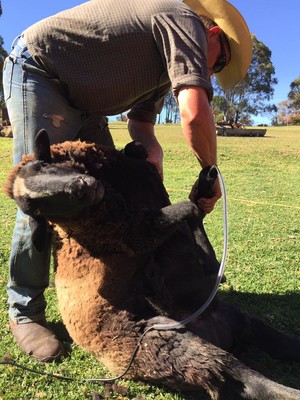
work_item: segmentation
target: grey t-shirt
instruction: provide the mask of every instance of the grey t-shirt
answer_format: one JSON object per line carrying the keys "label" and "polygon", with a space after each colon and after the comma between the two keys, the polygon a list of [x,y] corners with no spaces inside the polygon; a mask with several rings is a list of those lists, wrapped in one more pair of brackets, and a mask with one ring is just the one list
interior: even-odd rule
{"label": "grey t-shirt", "polygon": [[200,86],[207,90],[208,96],[212,98],[212,90],[207,63],[207,41],[204,29],[198,16],[179,0],[92,0],[41,21],[28,28],[23,34],[27,46],[34,59],[65,85],[70,100],[76,108],[98,115],[114,115],[132,108],[128,116],[142,121],[155,122],[156,114],[160,112],[164,97],[171,87],[175,95],[182,86],[189,85]]}

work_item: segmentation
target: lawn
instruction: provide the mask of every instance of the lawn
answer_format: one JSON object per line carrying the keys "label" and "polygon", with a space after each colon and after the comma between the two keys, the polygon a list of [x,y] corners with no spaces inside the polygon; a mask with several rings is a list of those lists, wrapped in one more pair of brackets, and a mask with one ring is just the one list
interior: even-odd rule
{"label": "lawn", "polygon": [[[218,164],[225,181],[227,194],[229,229],[229,242],[226,269],[227,282],[220,289],[223,298],[257,315],[274,326],[290,334],[300,336],[300,182],[300,127],[271,127],[264,138],[218,137]],[[56,303],[55,290],[52,283],[46,293],[48,303],[47,317],[52,327],[65,344],[68,354],[61,363],[41,365],[20,352],[9,332],[7,312],[7,299],[5,287],[8,275],[7,266],[10,248],[10,243],[14,222],[15,204],[0,191],[0,330],[1,339],[0,360],[7,357],[27,367],[75,378],[75,382],[63,381],[27,372],[12,366],[0,365],[0,400],[24,399],[87,399],[152,400],[184,400],[207,399],[207,397],[193,394],[178,394],[162,388],[123,380],[113,386],[87,383],[79,379],[105,376],[106,372],[95,359],[73,344],[62,325]],[[165,157],[164,171],[165,183],[173,202],[187,199],[191,187],[199,172],[199,166],[185,143],[179,125],[159,125],[157,129],[157,135],[164,149]],[[300,365],[277,362],[251,348],[243,357],[252,365],[262,364],[262,372],[277,381],[300,389]],[[205,227],[217,254],[221,258],[223,240],[222,221],[223,221],[221,200],[214,212],[205,218]],[[0,138],[0,186],[2,187],[11,165],[12,149],[12,139]],[[129,141],[125,124],[116,122],[109,124],[117,146],[121,148]]]}

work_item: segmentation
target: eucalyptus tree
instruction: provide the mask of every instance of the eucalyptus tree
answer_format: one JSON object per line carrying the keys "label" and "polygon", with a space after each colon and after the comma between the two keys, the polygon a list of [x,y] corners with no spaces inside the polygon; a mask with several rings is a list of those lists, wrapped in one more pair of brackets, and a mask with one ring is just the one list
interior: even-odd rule
{"label": "eucalyptus tree", "polygon": [[300,77],[299,75],[290,85],[290,92],[288,93],[289,107],[291,110],[292,111],[297,114],[300,114]]}

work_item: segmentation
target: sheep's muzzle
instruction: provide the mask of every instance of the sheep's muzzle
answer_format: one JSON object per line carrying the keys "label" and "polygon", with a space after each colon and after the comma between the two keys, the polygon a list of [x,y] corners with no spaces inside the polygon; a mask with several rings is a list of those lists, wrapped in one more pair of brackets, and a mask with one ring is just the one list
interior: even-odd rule
{"label": "sheep's muzzle", "polygon": [[33,161],[24,166],[15,180],[13,190],[14,197],[20,208],[27,214],[31,216],[41,215],[47,218],[56,217],[68,218],[73,216],[81,210],[99,203],[102,199],[104,195],[104,189],[102,183],[91,176],[79,173],[68,167],[58,167],[54,164],[46,164],[39,161]]}

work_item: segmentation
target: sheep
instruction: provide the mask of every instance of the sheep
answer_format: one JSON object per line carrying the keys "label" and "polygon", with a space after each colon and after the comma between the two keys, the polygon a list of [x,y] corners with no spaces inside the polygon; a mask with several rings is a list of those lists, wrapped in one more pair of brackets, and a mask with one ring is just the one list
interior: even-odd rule
{"label": "sheep", "polygon": [[6,184],[6,192],[30,218],[33,244],[39,252],[43,249],[46,230],[52,229],[56,269],[55,282],[59,307],[62,319],[72,339],[85,350],[92,353],[116,376],[127,370],[126,377],[165,385],[179,391],[205,391],[214,399],[274,399],[300,400],[300,391],[274,382],[240,362],[233,354],[237,343],[252,344],[275,358],[300,361],[300,340],[281,333],[257,319],[215,298],[205,314],[188,324],[164,330],[154,328],[160,325],[183,320],[205,302],[214,285],[219,265],[202,223],[203,215],[190,200],[171,205],[165,188],[155,168],[146,161],[147,155],[142,147],[134,143],[127,145],[123,151],[84,142],[67,142],[50,146],[47,134],[43,129],[36,137],[36,150],[34,154],[24,156],[21,162],[11,171]]}

